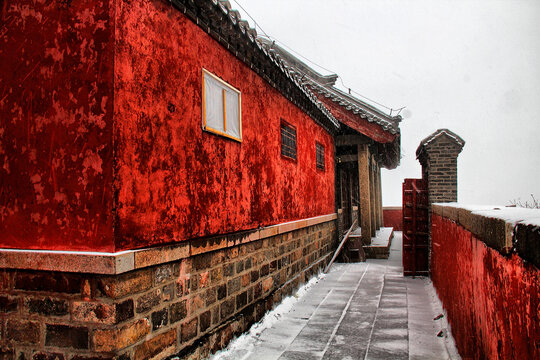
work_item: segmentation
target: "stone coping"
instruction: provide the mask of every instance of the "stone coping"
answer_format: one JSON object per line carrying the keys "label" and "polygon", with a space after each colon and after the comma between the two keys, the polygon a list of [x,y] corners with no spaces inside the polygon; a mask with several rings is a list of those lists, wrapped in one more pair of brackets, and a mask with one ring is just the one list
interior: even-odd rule
{"label": "stone coping", "polygon": [[456,203],[436,203],[431,206],[433,213],[454,221],[473,234],[488,246],[505,255],[516,253],[523,259],[540,268],[540,227],[537,222],[540,217],[540,209],[528,209],[498,206],[469,206]]}
{"label": "stone coping", "polygon": [[401,206],[384,206],[383,208],[383,212],[385,210],[401,210],[404,208]]}
{"label": "stone coping", "polygon": [[283,223],[262,228],[208,238],[195,239],[176,244],[150,248],[123,251],[114,253],[66,251],[40,250],[0,249],[0,268],[7,269],[18,269],[67,272],[113,275],[177,260],[204,253],[255,241],[288,232],[338,219],[336,213]]}

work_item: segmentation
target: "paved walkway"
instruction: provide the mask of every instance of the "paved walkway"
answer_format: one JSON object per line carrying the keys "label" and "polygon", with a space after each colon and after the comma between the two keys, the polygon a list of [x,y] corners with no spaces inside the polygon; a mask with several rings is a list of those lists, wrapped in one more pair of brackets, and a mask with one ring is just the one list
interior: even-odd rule
{"label": "paved walkway", "polygon": [[401,253],[401,233],[396,231],[389,260],[369,260],[365,263],[335,264],[329,273],[312,286],[293,306],[289,312],[279,315],[279,319],[271,327],[261,326],[262,330],[247,335],[231,346],[229,350],[217,355],[216,359],[405,359],[459,359],[450,335],[446,336],[446,318],[434,320],[442,311],[430,281],[426,278],[406,278],[402,276]]}

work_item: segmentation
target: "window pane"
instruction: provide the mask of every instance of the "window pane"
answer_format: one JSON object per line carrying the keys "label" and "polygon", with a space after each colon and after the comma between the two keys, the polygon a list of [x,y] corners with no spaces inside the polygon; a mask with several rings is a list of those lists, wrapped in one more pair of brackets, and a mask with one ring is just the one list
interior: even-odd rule
{"label": "window pane", "polygon": [[227,128],[226,133],[236,138],[241,138],[240,129],[239,99],[239,94],[229,89],[225,89],[226,115],[226,126]]}
{"label": "window pane", "polygon": [[223,100],[222,85],[216,80],[211,77],[212,76],[204,75],[205,83],[205,102],[206,124],[207,127],[223,132],[224,132],[223,105]]}

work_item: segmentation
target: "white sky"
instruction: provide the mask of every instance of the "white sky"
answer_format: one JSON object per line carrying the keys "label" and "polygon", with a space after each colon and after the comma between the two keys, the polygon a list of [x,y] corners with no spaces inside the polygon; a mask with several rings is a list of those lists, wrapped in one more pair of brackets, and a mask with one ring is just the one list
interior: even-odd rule
{"label": "white sky", "polygon": [[[419,141],[439,128],[448,128],[462,137],[467,142],[458,159],[458,198],[460,202],[482,204],[508,204],[512,199],[530,200],[530,193],[540,199],[540,122],[537,117],[540,109],[540,0],[474,0],[468,1],[370,0],[237,0],[265,32],[317,64],[338,74],[347,86],[365,96],[393,108],[407,107],[401,127],[402,141],[402,158],[400,167],[391,171],[383,170],[383,202],[385,206],[401,205],[401,183],[405,177],[421,177],[421,166],[414,157]],[[253,22],[233,0],[231,4],[254,26]],[[329,73],[307,62],[322,74]]]}

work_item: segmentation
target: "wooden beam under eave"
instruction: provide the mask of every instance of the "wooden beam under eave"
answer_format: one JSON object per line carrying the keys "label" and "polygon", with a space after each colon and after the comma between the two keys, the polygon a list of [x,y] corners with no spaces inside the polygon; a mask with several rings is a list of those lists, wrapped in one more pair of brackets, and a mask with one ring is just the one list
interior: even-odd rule
{"label": "wooden beam under eave", "polygon": [[371,217],[371,236],[374,237],[376,236],[377,225],[376,216],[376,197],[375,174],[375,170],[376,164],[374,155],[370,155],[369,178],[370,176],[370,195]]}
{"label": "wooden beam under eave", "polygon": [[367,245],[371,244],[371,236],[372,232],[371,219],[371,208],[370,175],[370,159],[369,146],[365,145],[357,145],[358,153],[359,188],[360,216],[360,224],[363,243]]}
{"label": "wooden beam under eave", "polygon": [[358,160],[358,155],[356,154],[350,154],[348,155],[342,155],[337,157],[337,163],[352,162],[357,162]]}
{"label": "wooden beam under eave", "polygon": [[373,140],[363,135],[339,135],[335,137],[335,142],[336,146],[351,146],[368,144],[372,144]]}

